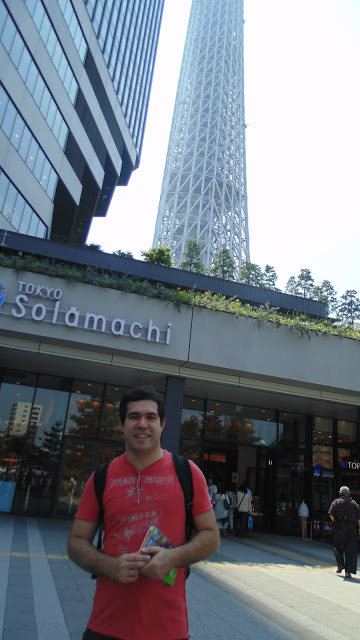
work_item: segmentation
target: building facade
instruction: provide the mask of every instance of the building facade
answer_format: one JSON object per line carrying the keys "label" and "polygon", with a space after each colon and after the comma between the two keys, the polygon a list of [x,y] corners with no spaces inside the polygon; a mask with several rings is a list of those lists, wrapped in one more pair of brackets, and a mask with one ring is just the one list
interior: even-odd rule
{"label": "building facade", "polygon": [[191,10],[177,93],[153,244],[171,247],[175,267],[181,263],[188,239],[196,238],[201,247],[201,259],[206,269],[210,269],[217,253],[224,247],[229,249],[235,261],[237,275],[242,262],[250,261],[246,177],[244,85],[243,0],[193,0]]}
{"label": "building facade", "polygon": [[88,0],[0,0],[0,228],[44,238],[59,238],[85,242],[93,216],[105,216],[116,185],[127,185],[132,172],[139,163],[164,0],[107,0],[101,3]]}
{"label": "building facade", "polygon": [[123,390],[137,384],[152,384],[166,399],[167,424],[163,436],[163,447],[192,458],[206,473],[234,491],[245,479],[253,493],[254,529],[295,534],[300,532],[297,510],[303,499],[308,503],[313,536],[327,538],[331,532],[327,511],[341,484],[349,485],[355,499],[360,500],[360,448],[359,417],[360,379],[358,375],[359,341],[327,335],[301,336],[284,325],[275,329],[269,321],[260,326],[252,319],[189,305],[178,306],[157,298],[76,282],[65,273],[62,278],[15,268],[0,267],[0,511],[22,514],[72,517],[89,474],[99,464],[123,452],[123,442],[118,426],[118,407]]}

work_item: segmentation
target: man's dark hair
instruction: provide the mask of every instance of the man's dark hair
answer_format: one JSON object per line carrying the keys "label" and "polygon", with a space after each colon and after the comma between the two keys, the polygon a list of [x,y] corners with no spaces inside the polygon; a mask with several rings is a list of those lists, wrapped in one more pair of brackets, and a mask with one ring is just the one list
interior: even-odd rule
{"label": "man's dark hair", "polygon": [[142,400],[152,400],[157,404],[160,421],[162,423],[165,417],[165,404],[162,396],[151,386],[141,386],[132,388],[123,394],[120,402],[119,411],[120,420],[124,425],[127,413],[127,407],[129,402],[136,402]]}

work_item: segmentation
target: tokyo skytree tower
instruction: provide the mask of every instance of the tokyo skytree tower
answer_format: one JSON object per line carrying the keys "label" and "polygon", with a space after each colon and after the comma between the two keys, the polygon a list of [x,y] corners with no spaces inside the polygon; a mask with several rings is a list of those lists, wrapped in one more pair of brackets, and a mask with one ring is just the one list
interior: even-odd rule
{"label": "tokyo skytree tower", "polygon": [[171,248],[175,267],[181,262],[188,239],[196,238],[201,247],[201,259],[206,269],[210,268],[217,253],[224,246],[230,250],[236,265],[235,278],[243,262],[250,261],[247,203],[246,176],[244,94],[243,17],[243,0],[193,0],[190,15],[174,110],[153,246],[163,245]]}

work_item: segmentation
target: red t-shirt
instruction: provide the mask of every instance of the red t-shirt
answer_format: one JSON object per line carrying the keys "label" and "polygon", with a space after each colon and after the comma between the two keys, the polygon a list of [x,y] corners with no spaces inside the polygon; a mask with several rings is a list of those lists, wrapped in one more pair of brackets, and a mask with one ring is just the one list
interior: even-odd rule
{"label": "red t-shirt", "polygon": [[[127,459],[126,453],[112,461],[109,467],[103,501],[105,513],[104,522],[105,531],[104,552],[114,556],[138,551],[149,527],[155,524],[171,541],[175,547],[185,543],[185,517],[184,496],[175,471],[171,454],[165,450],[162,458],[139,472]],[[161,581],[152,580],[140,575],[136,582],[128,584],[119,584],[107,578],[98,578],[93,607],[88,626],[91,630],[123,640],[172,640],[189,637],[185,589],[185,568],[179,568],[174,584],[170,587]],[[192,473],[194,494],[193,505],[193,516],[199,515],[212,509],[205,479],[200,469],[190,461]],[[92,474],[85,487],[76,517],[89,522],[96,522],[98,518],[98,505],[94,490]]]}

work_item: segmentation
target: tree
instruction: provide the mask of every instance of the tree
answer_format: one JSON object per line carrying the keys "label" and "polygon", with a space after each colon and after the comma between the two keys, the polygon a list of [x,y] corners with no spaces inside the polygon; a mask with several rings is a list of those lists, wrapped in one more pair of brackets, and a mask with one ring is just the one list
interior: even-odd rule
{"label": "tree", "polygon": [[148,251],[141,251],[141,255],[143,256],[145,261],[149,262],[163,265],[171,267],[173,264],[171,253],[171,249],[167,247],[163,246],[160,246],[149,249]]}
{"label": "tree", "polygon": [[324,280],[320,286],[315,286],[313,292],[313,298],[326,303],[326,315],[328,315],[332,312],[336,312],[337,307],[338,303],[336,296],[336,292],[332,284],[328,280]]}
{"label": "tree", "polygon": [[285,293],[287,293],[291,295],[296,295],[296,279],[294,276],[290,276],[290,277],[286,284],[285,289]]}
{"label": "tree", "polygon": [[90,249],[99,251],[103,251],[101,245],[94,243],[89,243],[91,244],[86,244],[85,247]]}
{"label": "tree", "polygon": [[195,273],[203,274],[205,270],[204,266],[201,261],[201,247],[196,238],[187,240],[185,251],[183,255],[183,261],[179,264],[179,268],[188,270]]}
{"label": "tree", "polygon": [[49,431],[44,431],[44,437],[41,444],[42,449],[47,452],[50,460],[56,461],[60,453],[63,434],[63,421],[56,420]]}
{"label": "tree", "polygon": [[217,277],[225,279],[234,279],[235,262],[229,250],[225,246],[216,254],[211,270],[211,274]]}
{"label": "tree", "polygon": [[340,297],[340,301],[337,307],[337,319],[346,324],[353,326],[356,320],[360,320],[360,300],[357,296],[357,291],[353,290],[348,290]]}
{"label": "tree", "polygon": [[254,263],[246,262],[240,267],[239,281],[245,284],[256,286],[263,286],[263,276],[264,278],[263,272],[260,266]]}
{"label": "tree", "polygon": [[134,257],[132,253],[130,252],[126,252],[119,250],[113,252],[113,255],[116,255],[120,257],[131,258],[133,259]]}
{"label": "tree", "polygon": [[302,268],[296,282],[296,293],[301,296],[305,298],[311,298],[313,294],[314,288],[314,280],[311,273],[311,269]]}
{"label": "tree", "polygon": [[275,284],[278,277],[274,268],[274,267],[267,264],[265,267],[263,274],[263,285],[267,288],[271,289],[275,289],[276,288]]}

